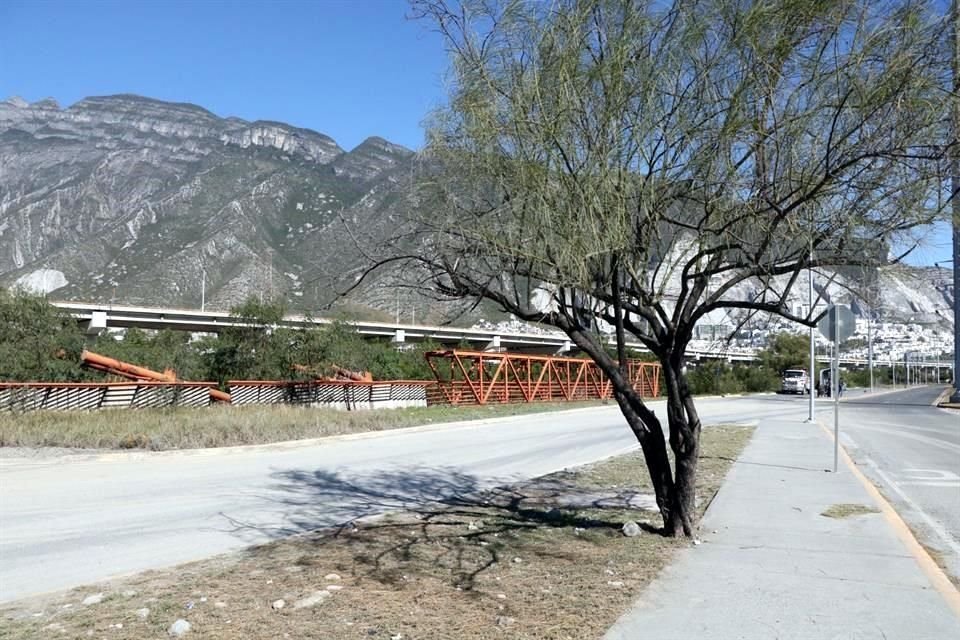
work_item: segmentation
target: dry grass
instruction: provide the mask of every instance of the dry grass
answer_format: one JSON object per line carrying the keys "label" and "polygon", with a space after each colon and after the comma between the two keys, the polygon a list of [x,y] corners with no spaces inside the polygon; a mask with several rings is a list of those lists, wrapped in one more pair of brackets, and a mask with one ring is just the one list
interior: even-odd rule
{"label": "dry grass", "polygon": [[923,542],[915,529],[910,527],[914,537],[930,557],[940,568],[949,581],[960,591],[960,574],[954,574],[950,565],[949,558],[949,553],[933,547]]}
{"label": "dry grass", "polygon": [[0,413],[0,447],[59,447],[89,449],[125,449],[136,448],[156,450],[199,448],[271,443],[292,440],[383,430],[454,421],[472,420],[602,405],[598,401],[452,407],[444,406],[352,411],[289,406],[259,406],[124,410],[105,410],[89,412],[36,412],[21,414]]}
{"label": "dry grass", "polygon": [[873,507],[857,504],[842,503],[832,505],[820,513],[823,516],[838,519],[858,516],[862,515],[879,513],[879,510]]}
{"label": "dry grass", "polygon": [[[559,473],[521,485],[487,492],[466,491],[452,494],[441,503],[425,503],[401,513],[323,531],[168,570],[151,572],[103,586],[84,588],[38,600],[17,602],[0,608],[0,637],[13,639],[44,637],[134,639],[163,636],[174,619],[185,618],[193,626],[188,637],[214,639],[255,638],[380,639],[599,638],[687,541],[664,538],[651,529],[658,516],[631,508],[629,498],[643,488],[645,472],[634,453],[573,471]],[[705,429],[698,490],[701,505],[707,505],[752,430],[743,426]],[[332,584],[341,586],[313,608],[293,608],[293,602]],[[646,523],[642,535],[628,539],[618,532],[624,520]],[[83,597],[100,590],[107,596],[101,604],[82,606]],[[277,598],[287,602],[281,611],[270,608]],[[142,606],[151,609],[145,620],[135,614]],[[379,490],[390,492],[390,480],[385,478]],[[325,578],[334,572],[342,579]]]}

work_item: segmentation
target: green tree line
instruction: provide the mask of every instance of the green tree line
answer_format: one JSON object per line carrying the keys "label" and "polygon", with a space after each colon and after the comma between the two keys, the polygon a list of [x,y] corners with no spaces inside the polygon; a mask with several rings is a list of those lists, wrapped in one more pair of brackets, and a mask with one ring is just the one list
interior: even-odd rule
{"label": "green tree line", "polygon": [[423,343],[402,352],[387,340],[365,340],[346,323],[336,322],[321,328],[299,329],[277,326],[286,312],[282,305],[249,301],[231,310],[232,315],[243,322],[239,326],[226,328],[218,334],[195,338],[191,333],[171,330],[145,331],[133,328],[123,332],[86,336],[73,318],[41,297],[0,289],[0,381],[41,381],[78,382],[104,379],[102,373],[85,369],[80,365],[80,355],[83,349],[158,371],[172,369],[181,380],[225,382],[232,379],[286,380],[332,375],[335,367],[356,371],[369,371],[375,380],[414,379],[433,379],[423,355],[425,351],[439,348],[437,344]]}
{"label": "green tree line", "polygon": [[[41,297],[0,289],[0,381],[90,381],[103,379],[103,374],[80,367],[80,353],[84,349],[158,371],[172,369],[181,380],[214,381],[222,385],[232,379],[286,380],[308,379],[316,375],[333,375],[335,365],[353,371],[369,371],[375,380],[428,379],[434,378],[422,354],[441,347],[427,342],[402,352],[388,341],[364,339],[347,324],[338,321],[320,329],[295,329],[277,326],[286,313],[282,305],[249,301],[231,310],[233,316],[249,325],[225,328],[221,333],[194,339],[190,333],[170,330],[148,331],[132,328],[119,335],[86,336],[73,318]],[[809,342],[805,336],[778,333],[758,355],[758,361],[748,364],[730,364],[714,360],[690,364],[687,373],[694,394],[728,394],[779,390],[781,371],[793,367],[807,368]],[[843,373],[848,386],[869,386],[869,374],[865,369]],[[875,366],[875,384],[891,384],[893,375],[889,367]],[[651,361],[651,353],[630,352],[629,357]],[[901,382],[906,372],[901,366],[896,375]]]}

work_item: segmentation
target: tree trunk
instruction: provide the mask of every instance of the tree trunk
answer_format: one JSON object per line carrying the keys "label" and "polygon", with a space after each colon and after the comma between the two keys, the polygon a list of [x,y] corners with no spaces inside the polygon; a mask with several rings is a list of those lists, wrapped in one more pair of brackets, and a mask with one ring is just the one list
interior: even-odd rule
{"label": "tree trunk", "polygon": [[[670,519],[666,525],[666,534],[675,537],[684,536],[693,537],[696,529],[697,521],[696,486],[696,472],[699,455],[699,437],[678,448],[672,446],[675,458],[676,472],[671,502],[674,506]],[[671,432],[675,428],[671,425]]]}
{"label": "tree trunk", "polygon": [[701,424],[690,393],[683,370],[682,356],[665,359],[662,363],[667,392],[667,408],[671,450],[674,454],[675,468],[675,475],[670,502],[673,507],[669,520],[665,520],[665,533],[669,536],[682,536],[693,537],[696,529],[697,519],[696,488],[696,472],[699,459]]}
{"label": "tree trunk", "polygon": [[665,526],[671,519],[673,513],[674,485],[670,463],[667,452],[663,429],[659,421],[649,409],[638,404],[635,400],[624,393],[615,391],[615,396],[623,414],[640,445],[655,494],[656,502]]}

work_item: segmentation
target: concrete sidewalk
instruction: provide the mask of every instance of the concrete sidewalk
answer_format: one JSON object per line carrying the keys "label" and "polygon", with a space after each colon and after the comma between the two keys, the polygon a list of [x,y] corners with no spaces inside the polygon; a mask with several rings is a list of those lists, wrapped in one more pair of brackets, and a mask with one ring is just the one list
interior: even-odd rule
{"label": "concrete sidewalk", "polygon": [[960,638],[960,596],[936,569],[918,562],[897,523],[880,512],[835,519],[820,514],[831,505],[847,503],[881,508],[866,487],[843,461],[838,474],[826,472],[832,465],[832,441],[819,425],[787,420],[768,420],[761,423],[702,522],[702,544],[683,553],[604,636],[608,640],[635,640],[639,638],[833,640],[843,639],[932,640]]}

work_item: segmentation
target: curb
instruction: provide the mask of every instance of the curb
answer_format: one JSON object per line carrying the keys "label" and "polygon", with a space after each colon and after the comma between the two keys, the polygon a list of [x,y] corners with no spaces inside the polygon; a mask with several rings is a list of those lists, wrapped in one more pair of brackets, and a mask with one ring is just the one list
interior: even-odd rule
{"label": "curb", "polygon": [[952,392],[952,387],[947,387],[938,397],[933,403],[933,406],[942,408],[955,409],[960,409],[960,404],[948,402]]}
{"label": "curb", "polygon": [[[933,588],[939,592],[955,615],[960,619],[960,590],[950,580],[945,572],[934,560],[917,539],[913,532],[892,505],[883,495],[874,483],[861,472],[843,445],[839,444],[840,456],[853,475],[861,484],[879,508],[887,523],[930,581]],[[817,419],[818,425],[832,443],[834,439],[832,431]]]}
{"label": "curb", "polygon": [[610,404],[542,412],[533,412],[516,415],[418,425],[393,429],[385,429],[269,443],[200,448],[173,449],[158,451],[114,451],[83,453],[71,453],[60,456],[38,457],[0,457],[0,473],[6,468],[77,462],[118,462],[136,460],[154,460],[175,457],[195,457],[292,450],[333,443],[387,437],[391,435],[399,435],[498,425],[533,417],[552,415],[571,415],[608,409],[616,409],[619,416],[619,407],[614,403]]}
{"label": "curb", "polygon": [[694,401],[714,399],[741,398],[746,397],[752,397],[769,396],[780,395],[776,392],[757,392],[755,393],[741,393],[721,395],[694,395],[693,398]]}

